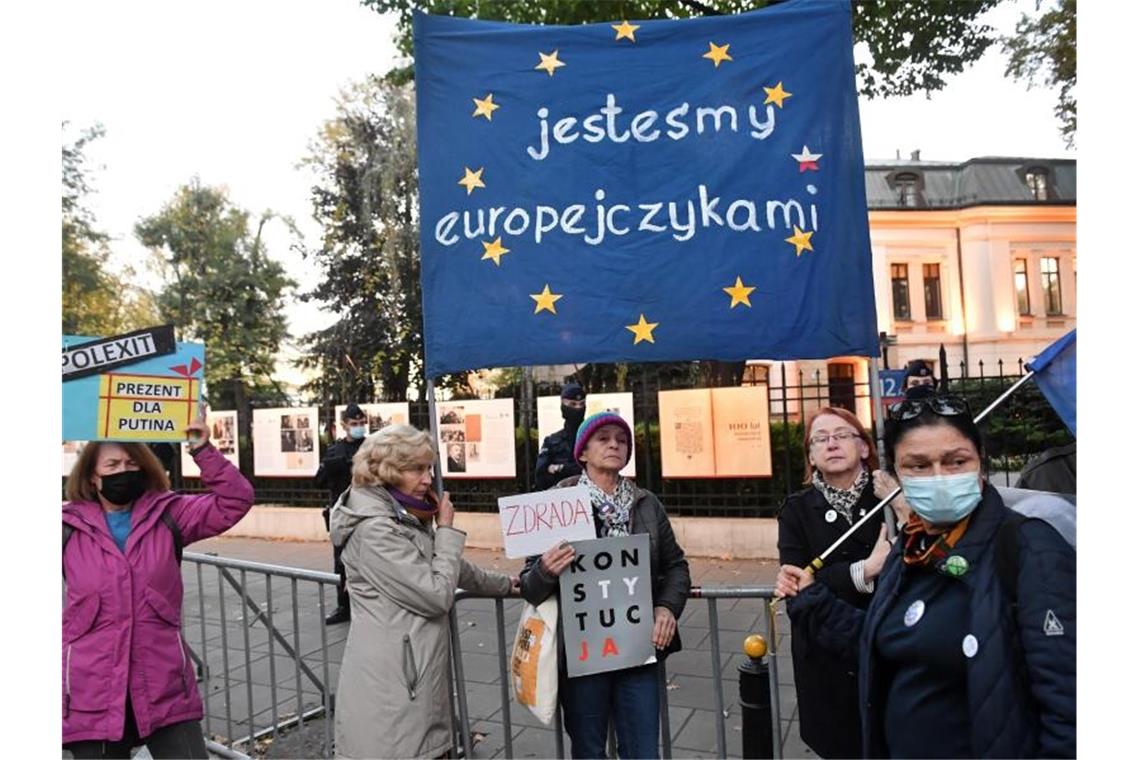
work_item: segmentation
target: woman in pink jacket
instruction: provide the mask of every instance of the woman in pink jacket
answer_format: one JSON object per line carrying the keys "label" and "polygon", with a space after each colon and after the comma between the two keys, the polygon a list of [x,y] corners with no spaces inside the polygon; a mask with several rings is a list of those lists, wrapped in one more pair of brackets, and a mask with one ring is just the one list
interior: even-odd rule
{"label": "woman in pink jacket", "polygon": [[193,456],[200,469],[205,494],[185,495],[173,493],[161,464],[144,443],[91,442],[85,446],[67,481],[62,520],[64,524],[63,574],[67,585],[63,622],[63,746],[77,758],[127,758],[133,746],[145,744],[154,758],[207,758],[200,720],[204,713],[193,666],[181,634],[182,578],[175,550],[175,532],[185,544],[220,534],[236,524],[252,506],[254,494],[251,484],[209,442],[209,429],[202,420],[188,426]]}

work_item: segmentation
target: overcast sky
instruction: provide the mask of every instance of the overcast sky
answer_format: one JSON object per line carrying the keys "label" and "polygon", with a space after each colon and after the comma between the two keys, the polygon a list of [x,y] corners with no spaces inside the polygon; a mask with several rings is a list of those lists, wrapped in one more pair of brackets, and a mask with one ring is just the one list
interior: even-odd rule
{"label": "overcast sky", "polygon": [[[309,215],[310,176],[295,167],[322,121],[331,116],[338,89],[371,73],[383,73],[396,62],[391,20],[359,6],[356,0],[201,0],[192,4],[159,2],[71,3],[71,23],[59,29],[64,53],[61,103],[63,116],[78,127],[101,121],[108,133],[88,151],[93,163],[101,166],[91,203],[100,227],[113,236],[112,250],[119,261],[137,260],[144,252],[131,233],[135,221],[158,210],[180,186],[197,174],[205,184],[227,186],[233,202],[255,213],[268,208],[293,217],[312,245],[320,231]],[[986,155],[1073,157],[1060,139],[1052,112],[1056,94],[1045,89],[1033,90],[1003,77],[1004,59],[996,48],[936,95],[862,102],[861,110],[865,160],[888,158],[920,149],[925,160],[961,160]],[[303,290],[312,287],[317,274],[298,254],[289,252],[285,230],[279,223],[266,231],[271,254],[284,262]],[[294,303],[287,309],[294,336],[325,326],[333,319],[313,305]],[[988,21],[1003,32],[1011,32],[1021,10],[1033,11],[1033,0],[1017,0],[992,10]]]}

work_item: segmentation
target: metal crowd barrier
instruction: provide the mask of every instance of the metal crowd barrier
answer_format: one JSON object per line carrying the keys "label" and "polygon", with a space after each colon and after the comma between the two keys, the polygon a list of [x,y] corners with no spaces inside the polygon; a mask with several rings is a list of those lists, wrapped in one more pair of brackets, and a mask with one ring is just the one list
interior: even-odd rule
{"label": "metal crowd barrier", "polygon": [[[322,757],[333,757],[332,716],[335,709],[335,683],[330,681],[330,663],[324,587],[337,585],[336,574],[186,552],[183,559],[192,563],[197,586],[186,585],[197,592],[197,623],[188,621],[184,628],[200,676],[205,712],[203,725],[211,752],[227,757],[245,758],[258,741],[323,716]],[[464,757],[473,758],[472,737],[456,606],[470,599],[494,599],[504,758],[514,758],[509,663],[514,631],[507,632],[504,607],[504,597],[490,597],[459,590],[449,616],[452,661],[449,669],[450,707]],[[726,716],[722,683],[718,599],[772,599],[773,586],[713,586],[692,588],[689,599],[707,601],[715,706],[717,758],[727,758]],[[269,710],[255,711],[251,668],[253,646],[268,647]],[[659,666],[662,758],[673,757],[669,722],[667,660]],[[776,656],[769,656],[769,684],[772,701],[773,758],[782,756]],[[319,629],[320,651],[303,653],[301,618]],[[317,584],[317,608],[306,612],[298,603],[300,583]],[[291,659],[291,688],[278,685],[277,661],[278,651]],[[240,620],[242,632],[237,664],[232,667],[229,624]],[[560,710],[555,710],[553,757],[565,758]],[[217,596],[209,599],[202,568],[215,567]],[[227,589],[240,607],[240,618],[227,619]],[[223,701],[224,733],[210,709],[220,695]],[[221,635],[209,636],[207,611],[216,612]],[[307,705],[303,696],[306,683],[319,695],[319,703]],[[771,647],[776,635],[772,619],[765,614],[767,639]],[[244,679],[234,679],[234,669],[244,669]],[[244,730],[235,732],[235,724],[245,724]],[[312,667],[319,658],[319,673]]]}
{"label": "metal crowd barrier", "polygon": [[[281,731],[321,716],[332,716],[335,684],[330,682],[330,665],[324,587],[338,584],[336,574],[186,552],[182,558],[193,564],[196,578],[198,630],[193,633],[194,624],[183,626],[201,677],[205,716],[203,725],[211,751],[229,757],[245,757],[235,749],[240,746],[248,752],[258,740],[268,737],[276,738]],[[317,583],[317,626],[320,634],[319,675],[302,652],[301,620],[305,611],[297,604],[299,583]],[[268,650],[269,710],[259,712],[254,709],[251,635],[260,638]],[[227,611],[227,587],[237,599],[240,610],[241,636],[239,667],[244,667],[243,687],[234,683]],[[217,597],[210,600],[220,621],[220,643],[207,632],[207,586],[202,577],[205,565],[217,570]],[[278,652],[292,659],[292,689],[278,686]],[[332,758],[332,729],[330,720],[325,720],[322,757]],[[223,700],[225,729],[223,734],[210,710],[219,695]],[[308,684],[320,698],[319,704],[306,706],[303,685]],[[235,710],[244,695],[244,719],[239,712],[236,722],[245,724],[245,730],[235,733]],[[221,651],[220,674],[211,665],[219,643]],[[284,625],[292,632],[292,639],[280,630]],[[220,682],[220,694],[211,693]]]}
{"label": "metal crowd barrier", "polygon": [[[510,706],[512,700],[508,662],[513,642],[507,638],[503,598],[458,591],[450,615],[452,666],[450,670],[453,716],[458,713],[458,741],[467,759],[472,757],[473,750],[456,607],[462,600],[494,598],[500,685],[500,712],[504,738],[503,757],[513,759],[513,735]],[[722,599],[755,599],[770,600],[774,595],[774,586],[694,586],[688,598],[706,600],[708,604],[708,624],[710,632],[710,658],[712,667],[715,706],[717,758],[727,758],[726,716],[722,684],[720,634],[717,602]],[[777,658],[774,654],[776,632],[771,615],[765,614],[765,635],[772,653],[768,658],[768,666],[774,758],[783,758],[780,719]],[[672,759],[672,740],[669,721],[667,659],[658,665],[658,684],[660,700],[661,757]],[[552,756],[560,759],[565,757],[560,709],[555,709],[554,721],[555,746]],[[610,725],[610,746],[613,747],[613,729]],[[510,596],[518,598],[517,591]]]}

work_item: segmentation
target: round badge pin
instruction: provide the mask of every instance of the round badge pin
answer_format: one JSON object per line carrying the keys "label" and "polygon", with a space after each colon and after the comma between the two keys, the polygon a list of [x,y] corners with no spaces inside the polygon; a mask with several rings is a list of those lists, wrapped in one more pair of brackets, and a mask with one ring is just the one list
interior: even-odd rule
{"label": "round badge pin", "polygon": [[976,638],[973,634],[967,634],[962,641],[962,651],[967,658],[973,658],[976,654],[978,650],[978,642]]}
{"label": "round badge pin", "polygon": [[904,624],[908,627],[912,627],[920,621],[924,614],[925,610],[925,604],[923,600],[917,600],[907,607],[904,617]]}
{"label": "round badge pin", "polygon": [[826,522],[831,523],[835,522],[838,517],[838,513],[833,509],[829,509],[825,514],[825,518]]}
{"label": "round badge pin", "polygon": [[965,558],[959,555],[951,555],[945,560],[944,567],[947,574],[954,577],[960,577],[966,574],[969,569],[969,563]]}

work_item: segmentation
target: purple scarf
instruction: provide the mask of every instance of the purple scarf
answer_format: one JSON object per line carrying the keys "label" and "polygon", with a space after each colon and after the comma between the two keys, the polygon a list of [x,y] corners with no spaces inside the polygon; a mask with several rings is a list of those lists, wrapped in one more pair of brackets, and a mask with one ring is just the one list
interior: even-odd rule
{"label": "purple scarf", "polygon": [[438,505],[414,497],[404,493],[391,485],[385,487],[388,492],[399,504],[416,517],[422,520],[428,520],[438,511]]}

